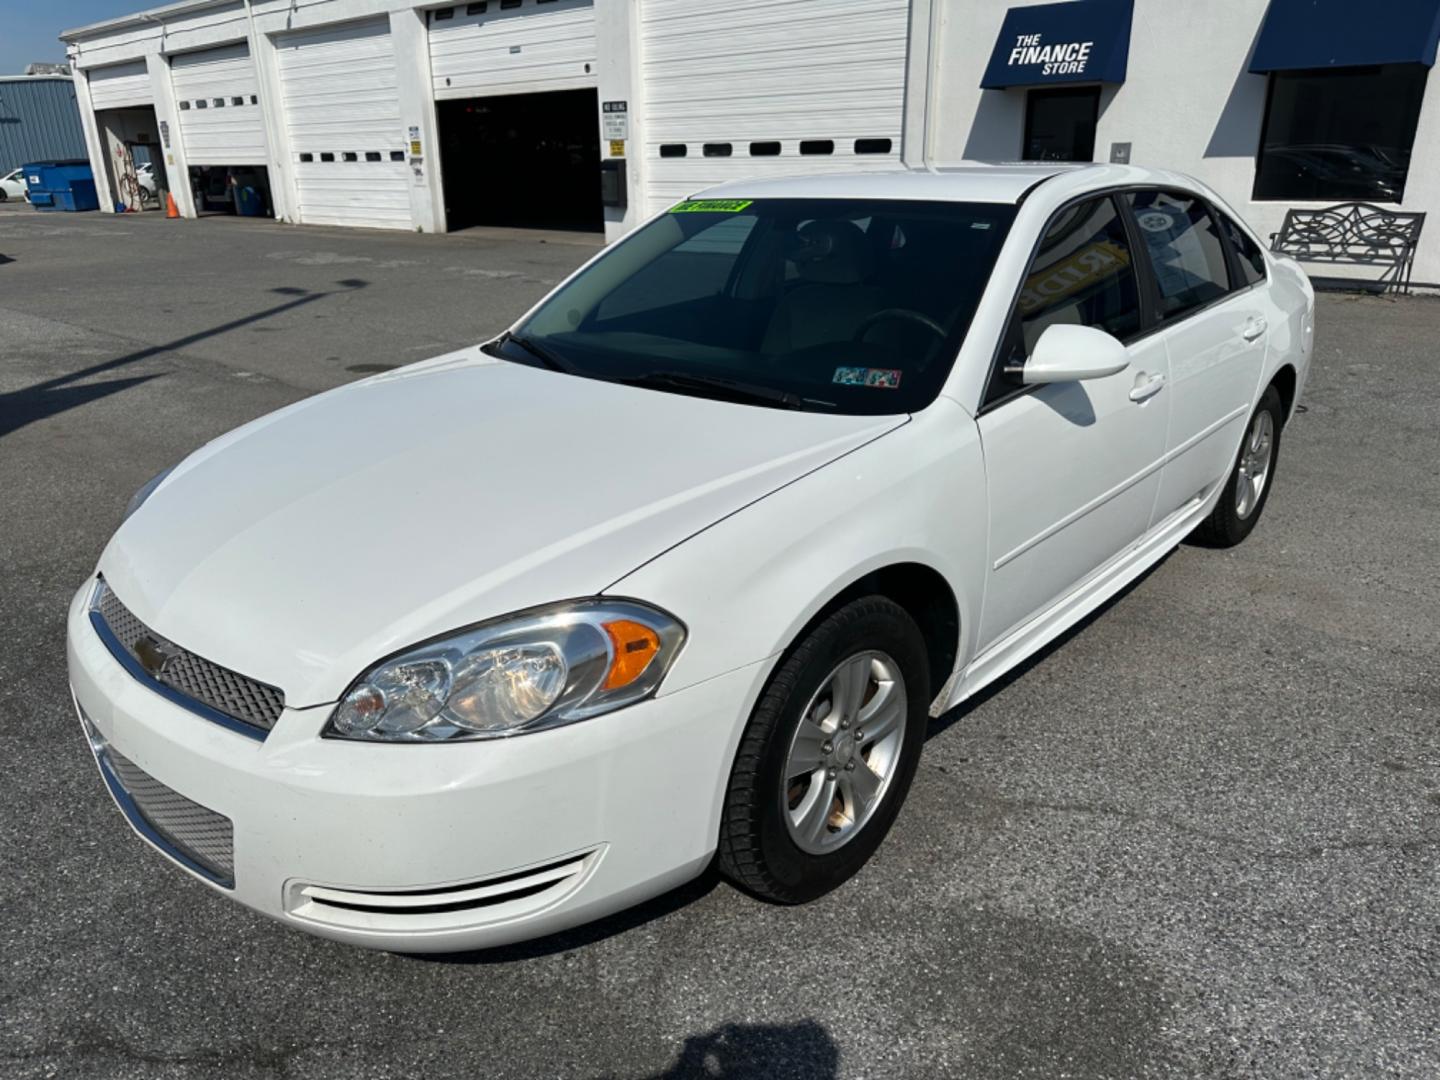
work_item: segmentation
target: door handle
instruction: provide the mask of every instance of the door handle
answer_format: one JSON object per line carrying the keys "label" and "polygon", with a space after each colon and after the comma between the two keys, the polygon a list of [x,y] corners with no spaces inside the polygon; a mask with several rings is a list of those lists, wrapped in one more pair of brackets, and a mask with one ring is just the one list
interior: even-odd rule
{"label": "door handle", "polygon": [[1242,331],[1242,337],[1247,342],[1252,342],[1256,340],[1264,334],[1268,328],[1266,320],[1262,318],[1256,318],[1246,323],[1245,327]]}
{"label": "door handle", "polygon": [[1139,381],[1143,374],[1137,378],[1136,384],[1129,393],[1129,399],[1133,402],[1143,402],[1161,391],[1165,383],[1165,377],[1162,373],[1151,376],[1144,382]]}

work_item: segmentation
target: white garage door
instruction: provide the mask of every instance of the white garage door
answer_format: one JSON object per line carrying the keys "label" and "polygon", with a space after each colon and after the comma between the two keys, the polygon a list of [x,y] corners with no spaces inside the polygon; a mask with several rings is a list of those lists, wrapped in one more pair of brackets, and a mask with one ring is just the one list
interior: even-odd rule
{"label": "white garage door", "polygon": [[172,82],[177,103],[180,131],[189,163],[195,165],[267,164],[267,150],[263,113],[259,103],[257,77],[247,42],[171,57]]}
{"label": "white garage door", "polygon": [[900,160],[909,12],[909,0],[731,0],[725,4],[697,5],[691,0],[642,0],[641,31],[646,127],[644,135],[650,210],[658,210],[709,185],[734,179],[874,168],[895,168]]}
{"label": "white garage door", "polygon": [[513,5],[490,0],[486,3],[463,4],[430,12],[429,36],[434,94],[439,99],[591,88],[596,85],[596,42],[593,0],[523,0]]}
{"label": "white garage door", "polygon": [[295,174],[298,221],[310,223],[409,229],[412,224],[395,59],[387,18],[373,22],[286,35],[276,40],[288,144]]}
{"label": "white garage door", "polygon": [[94,110],[153,105],[153,96],[145,60],[91,69],[87,74],[92,102]]}

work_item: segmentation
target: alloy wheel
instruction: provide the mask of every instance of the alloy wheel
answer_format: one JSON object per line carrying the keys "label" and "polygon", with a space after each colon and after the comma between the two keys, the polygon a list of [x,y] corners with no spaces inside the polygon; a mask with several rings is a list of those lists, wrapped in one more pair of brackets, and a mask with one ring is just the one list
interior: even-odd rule
{"label": "alloy wheel", "polygon": [[1272,416],[1268,409],[1262,409],[1256,413],[1242,446],[1237,474],[1236,495],[1236,513],[1242,519],[1248,518],[1259,503],[1271,469],[1274,445],[1274,428]]}
{"label": "alloy wheel", "polygon": [[905,681],[897,663],[884,652],[868,651],[847,657],[826,678],[807,704],[791,742],[781,780],[785,822],[791,839],[807,854],[828,854],[847,843],[864,828],[882,802],[899,765],[908,709]]}

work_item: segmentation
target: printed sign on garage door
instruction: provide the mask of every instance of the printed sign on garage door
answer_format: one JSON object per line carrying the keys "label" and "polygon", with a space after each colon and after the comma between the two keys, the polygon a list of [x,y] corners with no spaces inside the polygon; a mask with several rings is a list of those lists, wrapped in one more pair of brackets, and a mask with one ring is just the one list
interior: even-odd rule
{"label": "printed sign on garage door", "polygon": [[733,0],[724,4],[697,5],[691,0],[643,0],[640,10],[646,125],[644,136],[650,210],[662,209],[710,185],[733,179],[896,167],[900,159],[909,15],[908,0]]}
{"label": "printed sign on garage door", "polygon": [[295,176],[298,220],[307,223],[410,229],[412,221],[407,181],[410,176],[400,112],[396,63],[387,18],[370,22],[287,35],[276,40],[288,147]]}
{"label": "printed sign on garage door", "polygon": [[171,57],[172,82],[178,110],[179,125],[188,162],[193,165],[267,164],[267,150],[263,113],[259,103],[257,77],[247,42]]}

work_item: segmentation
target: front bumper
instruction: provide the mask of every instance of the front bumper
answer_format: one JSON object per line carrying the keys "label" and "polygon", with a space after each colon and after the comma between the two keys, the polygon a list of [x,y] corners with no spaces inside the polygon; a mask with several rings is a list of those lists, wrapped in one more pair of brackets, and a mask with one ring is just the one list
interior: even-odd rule
{"label": "front bumper", "polygon": [[[413,952],[466,950],[532,938],[601,917],[676,886],[702,871],[715,849],[723,791],[743,725],[764,680],[764,662],[567,728],[502,740],[444,745],[375,745],[320,739],[330,708],[287,709],[262,743],[222,727],[155,693],[116,662],[88,620],[89,583],[70,605],[67,640],[71,687],[104,779],[135,831],[195,877],[263,914],[322,936],[371,947]],[[177,806],[184,827],[202,810],[232,823],[231,875],[214,872],[214,859],[195,861],[162,815]],[[126,776],[161,792],[160,812],[147,815],[145,799],[127,799]]]}

